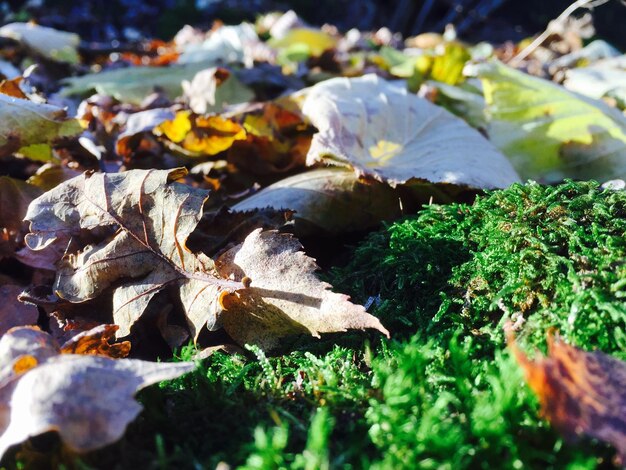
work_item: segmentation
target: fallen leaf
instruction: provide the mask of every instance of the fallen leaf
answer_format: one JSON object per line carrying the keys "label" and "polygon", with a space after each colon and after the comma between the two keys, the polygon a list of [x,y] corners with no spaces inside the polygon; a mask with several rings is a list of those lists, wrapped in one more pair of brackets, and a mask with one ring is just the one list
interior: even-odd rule
{"label": "fallen leaf", "polygon": [[405,88],[386,81],[374,75],[367,75],[356,79],[335,78],[316,85],[309,90],[303,105],[303,112],[320,132],[314,136],[307,158],[307,164],[311,165],[320,162],[354,168],[358,175],[365,175],[394,186],[412,180],[423,180],[435,183],[449,183],[477,188],[504,188],[520,179],[506,158],[476,130],[444,109],[407,92]]}
{"label": "fallen leaf", "polygon": [[48,59],[75,64],[80,61],[77,48],[80,43],[80,38],[77,34],[65,32],[31,23],[11,23],[0,27],[0,37],[10,38],[19,42],[28,48]]}
{"label": "fallen leaf", "polygon": [[49,144],[58,138],[77,134],[82,130],[78,122],[74,119],[68,119],[64,109],[52,105],[41,103],[36,103],[30,100],[12,97],[4,94],[0,94],[0,157],[7,156],[19,151],[25,151],[30,146],[37,144],[46,144],[49,149]]}
{"label": "fallen leaf", "polygon": [[189,111],[184,110],[178,112],[173,119],[162,122],[154,129],[153,133],[167,138],[169,147],[175,150],[179,150],[187,156],[213,156],[230,148],[236,140],[246,140],[246,132],[242,126],[231,120],[218,116],[196,116]]}
{"label": "fallen leaf", "polygon": [[64,343],[60,348],[60,352],[64,354],[84,354],[105,356],[113,358],[120,358],[127,357],[130,351],[131,344],[127,341],[116,343],[110,343],[114,340],[116,331],[120,328],[117,325],[103,324],[86,331],[79,333]]}
{"label": "fallen leaf", "polygon": [[[242,288],[242,284],[220,279],[214,271],[213,261],[201,253],[191,253],[184,244],[200,219],[208,192],[172,182],[187,174],[184,169],[166,170],[135,170],[120,174],[85,174],[61,184],[32,202],[25,219],[32,223],[26,239],[27,246],[32,250],[44,252],[70,246],[68,241],[86,230],[101,241],[96,244],[83,245],[71,255],[65,256],[59,264],[54,290],[58,296],[71,302],[82,302],[95,298],[109,287],[113,287],[113,319],[120,328],[118,336],[127,336],[132,326],[142,314],[155,294],[168,286],[177,287],[195,338],[208,320],[212,328],[217,322],[217,313],[220,309],[218,298],[221,291]],[[114,288],[113,284],[122,279],[127,280]]]}
{"label": "fallen leaf", "polygon": [[33,325],[37,323],[38,315],[38,309],[33,305],[26,304],[21,302],[17,299],[18,295],[23,291],[23,287],[16,285],[2,285],[0,288],[0,336],[4,335],[11,328],[18,326]]}
{"label": "fallen leaf", "polygon": [[116,143],[116,151],[120,156],[129,157],[140,146],[143,134],[151,133],[155,127],[166,121],[174,119],[175,113],[168,108],[156,108],[135,113],[129,116],[126,122],[125,129],[118,137]]}
{"label": "fallen leaf", "polygon": [[319,30],[308,28],[293,28],[288,31],[279,39],[270,39],[269,44],[273,48],[287,50],[301,47],[306,51],[306,55],[318,56],[328,49],[334,48],[336,44],[336,39],[326,33]]}
{"label": "fallen leaf", "polygon": [[[39,168],[34,175],[27,180],[27,183],[36,187],[44,191],[50,190],[63,182],[80,175],[80,172],[67,167],[51,163],[46,163]],[[25,215],[26,211],[22,214]]]}
{"label": "fallen leaf", "polygon": [[105,71],[66,79],[61,82],[65,85],[60,92],[61,96],[84,95],[95,90],[98,94],[111,96],[121,101],[140,105],[146,97],[156,89],[162,90],[170,100],[182,95],[182,80],[190,80],[201,70],[206,69],[206,64],[198,63],[192,63],[183,65],[172,65],[164,67],[132,67]]}
{"label": "fallen leaf", "polygon": [[14,79],[8,80],[2,80],[0,83],[0,93],[17,98],[24,99],[29,99],[24,93],[19,86],[23,79],[23,77],[19,76]]}
{"label": "fallen leaf", "polygon": [[261,228],[265,230],[281,229],[288,223],[293,215],[291,211],[277,210],[266,208],[256,209],[248,211],[234,211],[223,205],[220,209],[205,213],[188,240],[188,247],[195,251],[202,251],[213,258],[232,246],[242,243],[245,239],[254,229]]}
{"label": "fallen leaf", "polygon": [[[386,333],[378,320],[366,313],[363,307],[351,304],[345,296],[327,291],[328,285],[314,277],[315,263],[299,251],[300,244],[294,239],[269,232],[252,232],[241,245],[230,250],[219,258],[221,268],[217,270],[212,259],[202,253],[192,253],[186,245],[188,238],[200,220],[207,192],[173,182],[186,174],[184,169],[168,170],[134,170],[119,174],[84,174],[60,185],[33,201],[25,218],[32,224],[25,241],[30,249],[44,252],[64,247],[69,252],[59,263],[53,290],[57,296],[70,302],[79,303],[93,299],[112,288],[114,324],[119,325],[118,337],[126,336],[157,293],[166,288],[177,289],[192,337],[196,339],[203,328],[216,330],[222,327],[236,340],[257,341],[265,345],[275,344],[281,335],[308,332],[316,336],[318,332],[341,331],[350,328],[376,328]],[[235,291],[241,291],[237,299],[246,299],[224,315],[224,298]],[[89,234],[93,243],[72,248],[71,239]],[[249,281],[246,276],[257,276],[255,292],[247,296]],[[258,265],[247,265],[253,259]]]}
{"label": "fallen leaf", "polygon": [[[105,357],[90,355],[58,354],[58,346],[48,334],[32,328],[15,328],[0,339],[0,367],[3,379],[0,384],[0,409],[2,413],[0,423],[0,459],[11,446],[18,444],[33,436],[52,431],[58,432],[65,446],[75,452],[86,452],[106,446],[121,438],[127,425],[136,418],[142,408],[133,398],[136,392],[154,383],[175,378],[194,369],[194,363],[153,363],[139,360],[121,359],[116,360]],[[25,364],[24,370],[19,369],[20,364]]]}
{"label": "fallen leaf", "polygon": [[216,263],[217,269],[223,277],[245,282],[246,276],[251,282],[248,288],[225,296],[222,300],[225,310],[222,319],[225,331],[239,344],[255,344],[267,349],[277,346],[281,337],[301,333],[307,333],[317,337],[322,333],[371,328],[375,329],[389,337],[388,332],[376,318],[366,312],[363,306],[351,303],[348,296],[332,292],[329,284],[321,281],[314,274],[318,268],[314,260],[305,254],[299,241],[290,235],[256,229],[242,243],[220,256]]}
{"label": "fallen leaf", "polygon": [[253,100],[255,96],[254,92],[246,86],[233,74],[225,68],[208,68],[197,73],[191,81],[187,80],[182,80],[183,95],[188,102],[191,110],[198,114],[205,114],[211,112],[222,112],[225,106],[243,103]]}
{"label": "fallen leaf", "polygon": [[512,330],[508,327],[507,340],[509,346],[526,375],[526,381],[539,398],[542,415],[568,440],[573,442],[584,436],[595,438],[613,445],[617,451],[620,465],[626,464],[626,362],[618,360],[599,351],[587,352],[565,343],[556,335],[548,335],[548,356],[530,360],[517,346]]}
{"label": "fallen leaf", "polygon": [[598,100],[594,100],[569,91],[554,83],[528,75],[497,62],[473,64],[467,71],[481,78],[487,105],[488,131],[491,141],[506,154],[524,179],[532,179],[542,182],[559,182],[566,178],[608,180],[623,177],[626,171],[626,118],[617,110]]}
{"label": "fallen leaf", "polygon": [[360,180],[353,171],[337,168],[326,168],[306,172],[283,179],[263,189],[233,206],[233,211],[248,211],[270,207],[276,210],[293,210],[294,229],[299,237],[318,233],[337,235],[344,232],[361,230],[375,226],[384,220],[389,220],[401,216],[398,191],[381,182]]}
{"label": "fallen leaf", "polygon": [[244,114],[240,119],[247,133],[247,139],[236,142],[228,151],[228,161],[245,171],[249,171],[261,175],[290,171],[305,164],[306,156],[315,130],[299,112],[287,109],[275,102],[266,102],[260,108]]}
{"label": "fallen leaf", "polygon": [[248,23],[241,23],[240,25],[232,26],[223,25],[216,30],[212,31],[209,37],[203,42],[199,44],[189,44],[182,47],[183,51],[179,59],[179,63],[183,64],[201,62],[206,67],[222,62],[225,63],[244,62],[246,57],[246,49],[259,42],[259,39],[252,25]]}

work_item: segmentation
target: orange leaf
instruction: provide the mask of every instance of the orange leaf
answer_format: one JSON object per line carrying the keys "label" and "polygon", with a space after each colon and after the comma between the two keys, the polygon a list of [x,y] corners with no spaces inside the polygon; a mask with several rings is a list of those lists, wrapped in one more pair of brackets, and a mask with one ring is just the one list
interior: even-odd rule
{"label": "orange leaf", "polygon": [[507,329],[507,341],[509,346],[525,373],[527,383],[538,396],[541,406],[541,413],[567,440],[574,441],[584,436],[595,438],[613,445],[618,452],[617,458],[620,464],[626,463],[626,362],[618,360],[599,351],[587,352],[563,342],[559,336],[548,333],[548,356],[530,360],[518,347],[511,329]]}

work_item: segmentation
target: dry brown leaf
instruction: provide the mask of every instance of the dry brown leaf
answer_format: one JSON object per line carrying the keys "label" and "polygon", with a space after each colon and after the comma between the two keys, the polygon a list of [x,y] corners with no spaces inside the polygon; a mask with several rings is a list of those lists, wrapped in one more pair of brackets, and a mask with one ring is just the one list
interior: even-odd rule
{"label": "dry brown leaf", "polygon": [[0,389],[0,459],[11,445],[19,444],[30,437],[50,431],[57,431],[66,446],[74,452],[84,452],[103,447],[116,441],[122,436],[127,425],[138,415],[142,408],[133,398],[135,393],[145,387],[158,382],[175,378],[194,369],[194,363],[153,363],[139,360],[121,359],[117,360],[93,355],[58,354],[60,348],[49,335],[34,328],[15,328],[0,339],[0,368],[1,372]]}
{"label": "dry brown leaf", "polygon": [[0,287],[0,336],[4,335],[9,329],[18,326],[31,325],[37,323],[38,313],[36,306],[23,303],[17,299],[18,295],[22,292],[23,288],[17,285],[5,285]]}
{"label": "dry brown leaf", "polygon": [[556,335],[548,335],[548,356],[530,360],[517,346],[512,332],[509,328],[507,339],[509,346],[525,373],[528,384],[537,395],[541,404],[542,415],[569,441],[575,441],[584,435],[612,444],[618,452],[617,458],[620,465],[626,464],[626,363],[598,351],[587,352],[565,343]]}
{"label": "dry brown leaf", "polygon": [[[328,291],[329,286],[315,277],[315,262],[299,251],[301,247],[297,240],[272,232],[253,231],[242,244],[220,257],[220,269],[216,270],[213,260],[204,254],[191,252],[186,245],[189,236],[199,222],[208,192],[172,182],[185,175],[185,169],[172,171],[136,170],[120,174],[86,174],[59,185],[33,202],[25,218],[31,222],[31,232],[25,239],[31,249],[44,252],[72,245],[71,240],[87,231],[95,242],[66,255],[59,264],[54,290],[57,296],[70,302],[78,303],[97,298],[107,289],[113,289],[113,316],[115,324],[119,325],[118,337],[129,335],[132,326],[141,316],[156,293],[166,288],[177,289],[192,336],[196,340],[203,327],[213,331],[223,327],[237,342],[255,342],[267,346],[276,344],[278,337],[301,332],[318,333],[371,328],[387,333],[380,323],[360,306],[350,303],[345,296]],[[223,314],[224,296],[239,290],[239,296],[228,298],[228,311]],[[253,279],[255,289],[249,293],[247,277]]]}
{"label": "dry brown leaf", "polygon": [[78,334],[67,341],[61,347],[61,353],[66,354],[100,355],[115,358],[120,358],[127,357],[130,351],[131,345],[127,340],[119,343],[110,343],[114,340],[116,331],[120,328],[116,325],[104,324]]}
{"label": "dry brown leaf", "polygon": [[81,246],[79,251],[64,257],[60,264],[54,288],[58,296],[71,302],[82,302],[95,298],[119,280],[125,281],[113,288],[113,316],[115,324],[119,325],[118,337],[129,335],[132,326],[140,317],[156,293],[169,286],[179,286],[180,295],[194,338],[207,321],[212,329],[217,323],[217,313],[221,309],[218,298],[221,291],[243,288],[242,284],[217,278],[211,258],[199,253],[191,253],[184,244],[199,221],[208,192],[173,182],[187,173],[183,168],[169,171],[135,170],[120,174],[85,174],[64,183],[46,193],[32,203],[25,218],[31,222],[31,232],[25,239],[31,250],[45,252],[68,246],[71,239],[86,231],[101,241],[96,244]]}
{"label": "dry brown leaf", "polygon": [[23,79],[24,78],[20,76],[10,80],[2,80],[0,83],[0,93],[13,97],[18,98],[25,99],[29,99],[24,93],[19,86]]}
{"label": "dry brown leaf", "polygon": [[312,134],[316,131],[299,112],[287,108],[276,102],[268,102],[260,106],[256,106],[240,118],[247,133],[247,138],[234,143],[228,152],[228,161],[234,164],[243,170],[262,175],[291,171],[295,168],[304,166],[311,142]]}
{"label": "dry brown leaf", "polygon": [[258,229],[250,234],[242,244],[224,253],[216,262],[218,270],[222,276],[246,283],[245,277],[252,280],[249,288],[226,296],[222,301],[226,310],[222,316],[223,328],[240,344],[251,343],[266,348],[277,346],[280,337],[301,333],[307,333],[317,337],[322,333],[371,328],[376,329],[389,337],[388,332],[377,319],[366,312],[364,307],[351,303],[348,296],[332,292],[329,284],[321,281],[314,274],[318,268],[314,260],[301,251],[302,247],[298,240],[286,234]]}

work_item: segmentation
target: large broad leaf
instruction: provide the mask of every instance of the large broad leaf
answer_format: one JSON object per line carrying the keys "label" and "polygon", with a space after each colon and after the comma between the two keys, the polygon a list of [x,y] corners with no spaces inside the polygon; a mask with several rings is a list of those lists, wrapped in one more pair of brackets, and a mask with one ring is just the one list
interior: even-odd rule
{"label": "large broad leaf", "polygon": [[618,360],[599,351],[587,352],[565,343],[558,337],[548,336],[548,356],[530,360],[519,348],[515,342],[512,331],[507,331],[507,337],[509,345],[525,373],[528,384],[538,396],[543,416],[569,441],[576,441],[585,436],[592,437],[613,445],[618,453],[617,457],[622,466],[626,463],[626,362]]}
{"label": "large broad leaf", "polygon": [[295,211],[294,218],[296,233],[300,235],[309,235],[315,233],[336,234],[349,231],[357,231],[372,227],[384,220],[400,217],[401,207],[397,191],[385,184],[375,181],[360,181],[353,171],[337,168],[325,168],[302,173],[279,181],[263,189],[252,196],[233,206],[234,211],[247,211],[269,207],[277,210],[286,209]]}
{"label": "large broad leaf", "polygon": [[[238,341],[258,341],[265,345],[276,344],[269,340],[293,333],[339,331],[349,328],[376,328],[386,333],[380,323],[360,306],[351,304],[345,296],[325,292],[328,286],[314,276],[314,262],[298,250],[300,245],[289,237],[254,233],[218,260],[221,269],[216,270],[212,259],[202,253],[192,253],[186,246],[187,239],[200,220],[208,192],[172,182],[186,174],[184,169],[168,171],[136,170],[120,174],[85,174],[64,183],[32,202],[25,218],[31,222],[31,232],[26,238],[27,245],[36,252],[56,251],[60,246],[71,252],[59,264],[54,290],[58,296],[71,302],[83,302],[97,297],[107,289],[113,289],[113,319],[120,328],[118,336],[128,335],[132,326],[141,316],[156,293],[167,287],[177,290],[192,334],[196,339],[203,327],[214,330],[222,326]],[[254,255],[258,265],[250,265],[237,259],[238,252],[248,260]],[[233,311],[223,312],[225,297],[230,299],[228,310],[236,304],[236,321]],[[263,249],[263,243],[269,236],[272,242],[270,249]],[[247,299],[251,297],[255,302],[239,302],[232,299]],[[250,286],[266,289],[248,293]],[[289,300],[274,305],[273,298]],[[268,316],[274,318],[272,322],[259,321]],[[87,234],[94,244],[84,244]],[[227,297],[236,291],[238,295]]]}
{"label": "large broad leaf", "polygon": [[0,459],[10,446],[21,443],[30,437],[51,431],[57,431],[66,447],[75,452],[85,452],[106,446],[121,438],[127,425],[136,418],[143,407],[132,398],[136,392],[154,383],[175,378],[194,369],[194,363],[153,363],[139,360],[121,359],[117,360],[106,357],[92,355],[64,354],[51,336],[34,328],[15,328],[0,339],[0,408],[2,412],[0,423]]}
{"label": "large broad leaf", "polygon": [[307,159],[308,164],[320,162],[354,167],[359,175],[366,175],[395,186],[414,179],[438,183],[450,183],[480,188],[503,188],[520,179],[505,157],[477,131],[444,109],[407,92],[405,88],[372,75],[354,79],[340,78],[328,80],[311,88],[303,105],[303,112],[320,131],[314,138]]}
{"label": "large broad leaf", "polygon": [[192,80],[196,73],[206,68],[207,64],[199,63],[192,63],[184,65],[173,65],[166,67],[133,67],[102,72],[66,79],[60,94],[65,96],[82,95],[95,91],[100,94],[111,96],[121,101],[139,104],[151,93],[157,88],[163,90],[171,100],[182,95],[182,80]]}
{"label": "large broad leaf", "polygon": [[74,135],[81,131],[80,124],[74,119],[67,119],[65,110],[49,104],[36,103],[26,99],[12,97],[4,94],[0,94],[0,157],[9,155],[15,152],[28,150],[29,146],[40,144],[48,144],[60,137]]}
{"label": "large broad leaf", "polygon": [[626,176],[626,119],[621,113],[602,102],[581,96],[551,82],[528,75],[497,62],[476,64],[468,70],[482,79],[484,87],[490,138],[510,159],[522,177],[548,182],[560,181],[565,178],[606,180]]}

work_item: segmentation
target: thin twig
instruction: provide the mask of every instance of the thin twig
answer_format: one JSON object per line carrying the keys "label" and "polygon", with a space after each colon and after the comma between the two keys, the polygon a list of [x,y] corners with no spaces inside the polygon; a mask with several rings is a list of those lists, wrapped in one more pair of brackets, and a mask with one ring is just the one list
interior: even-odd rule
{"label": "thin twig", "polygon": [[577,0],[569,6],[552,22],[548,26],[545,31],[540,34],[535,40],[521,51],[508,62],[508,65],[515,67],[519,66],[521,62],[544,42],[553,32],[551,24],[564,22],[573,12],[580,8],[584,8],[591,9],[606,3],[610,0]]}

